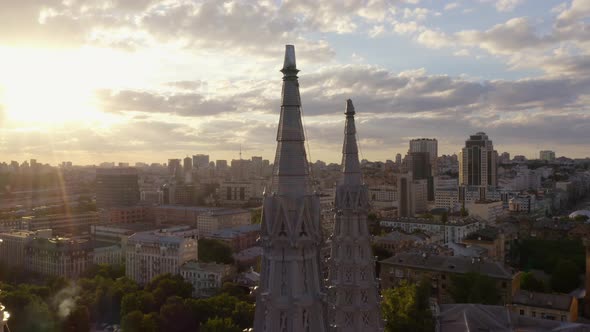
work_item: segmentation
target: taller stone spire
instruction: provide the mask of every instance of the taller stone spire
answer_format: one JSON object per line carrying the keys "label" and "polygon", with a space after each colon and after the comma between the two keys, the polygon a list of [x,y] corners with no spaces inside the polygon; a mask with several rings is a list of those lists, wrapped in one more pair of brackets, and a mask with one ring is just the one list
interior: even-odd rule
{"label": "taller stone spire", "polygon": [[283,77],[282,98],[280,118],[277,134],[277,146],[271,190],[277,194],[288,195],[300,195],[311,191],[308,161],[306,157],[305,140],[301,116],[301,102],[299,90],[299,86],[297,74],[300,71],[296,68],[295,51],[293,45],[287,45],[285,55],[284,63],[282,71]]}
{"label": "taller stone spire", "polygon": [[351,99],[346,101],[346,122],[344,134],[342,165],[342,179],[336,190],[335,202],[334,206],[336,211],[329,268],[330,294],[330,319],[334,331],[345,332],[374,332],[383,330],[379,304],[378,284],[375,275],[375,264],[371,248],[367,222],[369,204],[367,187],[362,182],[356,138],[356,131],[354,119],[355,112]]}
{"label": "taller stone spire", "polygon": [[327,309],[320,267],[320,248],[322,241],[320,222],[320,211],[319,196],[312,192],[301,117],[301,105],[294,47],[287,44],[283,69],[282,103],[277,138],[277,145],[271,190],[264,193],[261,234],[261,245],[263,249],[260,284],[257,293],[254,327],[255,332],[323,332],[327,330]]}

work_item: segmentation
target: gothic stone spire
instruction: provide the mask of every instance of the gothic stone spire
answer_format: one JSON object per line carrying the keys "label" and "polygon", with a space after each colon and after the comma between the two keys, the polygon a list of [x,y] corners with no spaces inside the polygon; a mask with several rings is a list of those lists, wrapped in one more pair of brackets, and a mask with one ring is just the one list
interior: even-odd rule
{"label": "gothic stone spire", "polygon": [[263,249],[260,284],[257,293],[254,327],[255,332],[323,332],[327,330],[327,310],[320,266],[320,248],[322,241],[320,222],[320,211],[319,198],[311,189],[308,163],[306,156],[303,127],[301,117],[301,105],[294,47],[287,44],[284,65],[282,71],[283,75],[282,103],[277,138],[277,145],[271,191],[264,194],[261,234],[261,245]]}
{"label": "gothic stone spire", "polygon": [[298,79],[297,74],[299,70],[296,68],[295,53],[293,45],[287,45],[285,55],[284,65],[282,71],[283,75],[282,101],[279,125],[277,132],[277,147],[274,166],[274,171],[271,190],[277,194],[295,196],[300,196],[311,191],[308,162],[306,157],[305,140],[301,116],[301,104]]}
{"label": "gothic stone spire", "polygon": [[382,331],[382,323],[380,315],[379,298],[375,273],[375,264],[371,249],[367,221],[369,205],[367,187],[362,184],[354,119],[354,108],[351,100],[347,100],[345,134],[343,147],[342,170],[342,179],[336,190],[335,203],[336,214],[332,239],[332,247],[329,265],[330,297],[330,315],[331,325],[335,332],[371,332]]}

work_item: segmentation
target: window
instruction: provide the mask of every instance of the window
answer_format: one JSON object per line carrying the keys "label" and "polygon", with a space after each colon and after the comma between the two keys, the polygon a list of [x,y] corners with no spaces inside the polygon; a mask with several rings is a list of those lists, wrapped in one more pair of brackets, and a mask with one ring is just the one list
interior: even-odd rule
{"label": "window", "polygon": [[534,319],[536,316],[536,312],[534,311],[533,310],[531,314]]}
{"label": "window", "polygon": [[520,313],[521,316],[524,316],[524,310],[521,309],[519,313]]}

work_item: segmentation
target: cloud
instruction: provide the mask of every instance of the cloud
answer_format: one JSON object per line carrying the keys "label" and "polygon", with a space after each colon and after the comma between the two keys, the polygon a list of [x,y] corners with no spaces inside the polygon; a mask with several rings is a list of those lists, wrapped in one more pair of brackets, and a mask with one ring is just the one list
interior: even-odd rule
{"label": "cloud", "polygon": [[418,35],[416,40],[421,44],[431,48],[437,48],[448,47],[452,42],[450,38],[444,32],[432,30],[427,30],[422,32]]}
{"label": "cloud", "polygon": [[459,3],[455,2],[453,2],[445,5],[444,8],[445,11],[449,11],[460,7]]}
{"label": "cloud", "polygon": [[553,44],[556,40],[554,36],[550,35],[541,35],[537,34],[529,19],[522,17],[511,19],[502,24],[498,24],[491,28],[485,31],[471,30],[464,30],[455,34],[454,37],[459,43],[466,45],[475,45],[492,53],[509,53],[518,50],[530,48],[537,48]]}
{"label": "cloud", "polygon": [[524,2],[524,0],[497,0],[495,4],[496,9],[501,12],[508,12],[512,11],[518,6]]}

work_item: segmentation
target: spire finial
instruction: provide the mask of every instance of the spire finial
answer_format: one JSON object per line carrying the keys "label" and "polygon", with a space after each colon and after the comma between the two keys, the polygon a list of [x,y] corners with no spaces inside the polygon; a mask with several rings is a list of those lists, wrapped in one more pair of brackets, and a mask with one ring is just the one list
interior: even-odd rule
{"label": "spire finial", "polygon": [[284,63],[283,69],[296,69],[296,62],[294,45],[286,45]]}
{"label": "spire finial", "polygon": [[346,102],[346,112],[345,110],[346,120],[344,134],[344,140],[342,154],[342,171],[344,174],[342,181],[343,184],[362,184],[359,160],[358,157],[358,148],[356,138],[356,132],[354,116],[355,112],[353,104],[351,99],[347,99]]}
{"label": "spire finial", "polygon": [[354,116],[355,112],[355,110],[351,99],[347,99],[346,102],[346,107],[345,114],[348,116]]}
{"label": "spire finial", "polygon": [[284,63],[283,67],[280,71],[284,74],[284,78],[287,77],[295,77],[296,79],[296,75],[299,71],[296,67],[296,63],[295,50],[294,45],[286,45],[285,48],[285,52]]}

